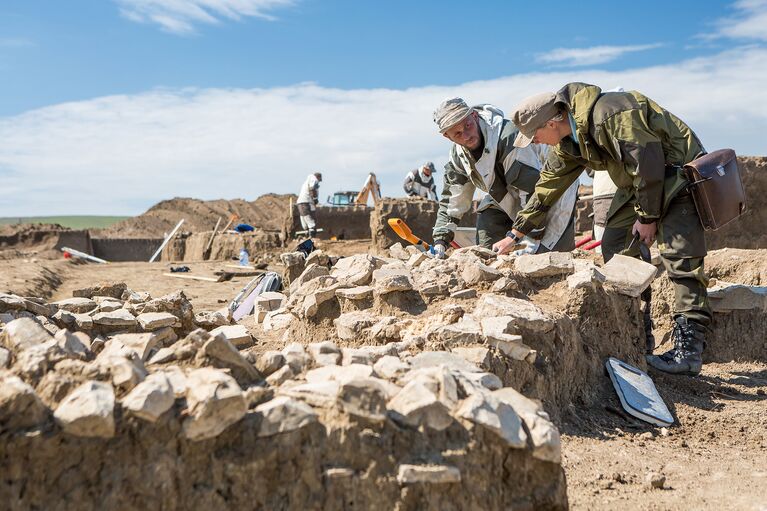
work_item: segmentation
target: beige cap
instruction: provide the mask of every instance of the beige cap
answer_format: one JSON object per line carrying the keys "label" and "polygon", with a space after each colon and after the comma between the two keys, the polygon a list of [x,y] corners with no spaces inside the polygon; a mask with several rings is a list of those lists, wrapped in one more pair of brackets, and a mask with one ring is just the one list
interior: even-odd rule
{"label": "beige cap", "polygon": [[525,99],[517,106],[512,115],[512,120],[520,131],[514,142],[514,146],[519,147],[526,147],[531,143],[535,135],[535,131],[542,127],[551,119],[556,116],[558,111],[555,101],[555,94],[547,92],[531,96]]}
{"label": "beige cap", "polygon": [[440,133],[444,134],[447,130],[467,117],[471,113],[471,109],[464,100],[458,97],[445,99],[437,108],[433,113],[433,120],[436,123]]}

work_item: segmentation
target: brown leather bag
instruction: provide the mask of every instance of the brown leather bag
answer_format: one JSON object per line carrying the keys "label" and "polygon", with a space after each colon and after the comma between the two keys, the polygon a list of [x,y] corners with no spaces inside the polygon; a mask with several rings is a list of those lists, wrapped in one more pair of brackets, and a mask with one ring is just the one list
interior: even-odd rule
{"label": "brown leather bag", "polygon": [[704,229],[709,230],[716,230],[742,215],[746,209],[746,201],[744,188],[741,179],[734,150],[730,149],[721,149],[705,155],[685,165],[684,169],[690,182],[689,189],[692,195]]}

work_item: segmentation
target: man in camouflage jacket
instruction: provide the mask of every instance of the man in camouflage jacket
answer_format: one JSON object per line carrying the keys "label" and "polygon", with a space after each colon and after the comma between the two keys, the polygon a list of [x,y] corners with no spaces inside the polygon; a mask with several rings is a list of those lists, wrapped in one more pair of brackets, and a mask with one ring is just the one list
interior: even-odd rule
{"label": "man in camouflage jacket", "polygon": [[[603,93],[599,87],[582,83],[569,83],[555,94],[545,93],[528,98],[517,107],[512,120],[521,129],[515,145],[524,146],[532,142],[552,145],[537,185],[525,209],[518,214],[510,237],[500,242],[497,247],[503,253],[519,237],[540,225],[547,211],[586,167],[604,169],[618,188],[608,211],[606,228],[602,240],[602,252],[606,262],[619,251],[637,257],[640,242],[650,245],[657,238],[663,265],[675,287],[674,330],[674,348],[660,356],[648,355],[648,364],[668,373],[698,375],[701,369],[705,333],[711,322],[712,314],[707,297],[707,280],[704,270],[705,245],[703,229],[688,188],[688,181],[681,167],[704,154],[705,150],[695,134],[683,121],[637,91]],[[635,235],[640,241],[631,243]]]}

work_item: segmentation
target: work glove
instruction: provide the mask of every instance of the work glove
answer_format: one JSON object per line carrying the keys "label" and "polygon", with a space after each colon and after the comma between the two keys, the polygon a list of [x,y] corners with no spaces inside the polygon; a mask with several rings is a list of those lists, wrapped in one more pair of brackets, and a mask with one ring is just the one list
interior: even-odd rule
{"label": "work glove", "polygon": [[437,259],[446,259],[446,244],[441,241],[436,241],[431,247],[429,251],[429,256]]}
{"label": "work glove", "polygon": [[518,249],[510,254],[515,256],[519,256],[527,254],[535,254],[539,248],[540,242],[539,240],[535,240],[527,236],[524,236],[517,245]]}

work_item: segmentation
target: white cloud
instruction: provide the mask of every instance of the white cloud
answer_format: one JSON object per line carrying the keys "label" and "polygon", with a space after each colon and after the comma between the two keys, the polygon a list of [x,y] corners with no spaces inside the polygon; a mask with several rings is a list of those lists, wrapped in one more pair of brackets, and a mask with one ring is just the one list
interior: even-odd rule
{"label": "white cloud", "polygon": [[176,196],[203,198],[254,198],[266,192],[294,193],[309,172],[323,171],[322,198],[336,190],[361,188],[368,171],[377,172],[385,195],[400,196],[404,173],[429,159],[440,167],[446,162],[449,144],[434,128],[430,112],[446,96],[461,95],[471,103],[493,102],[509,113],[521,98],[546,90],[554,91],[569,81],[586,81],[608,88],[619,86],[644,92],[693,126],[709,150],[731,146],[740,154],[764,154],[767,123],[767,48],[737,48],[718,55],[666,65],[617,71],[564,71],[528,74],[466,83],[456,87],[433,86],[403,90],[373,89],[349,90],[331,89],[309,84],[269,89],[213,89],[157,90],[130,96],[111,96],[47,107],[0,120],[0,217],[54,214],[137,214],[160,200]]}
{"label": "white cloud", "polygon": [[724,37],[736,39],[751,39],[767,41],[767,0],[740,0],[733,5],[737,12],[734,16],[720,20],[715,23],[716,31],[712,34],[702,34],[702,37],[707,39]]}
{"label": "white cloud", "polygon": [[554,64],[559,66],[568,67],[588,66],[606,63],[617,59],[625,54],[635,52],[644,51],[661,47],[662,43],[656,43],[652,44],[619,46],[597,46],[585,48],[557,48],[542,54],[536,55],[536,61],[545,64]]}
{"label": "white cloud", "polygon": [[164,30],[178,34],[186,34],[193,33],[197,24],[217,24],[223,19],[239,20],[244,17],[257,17],[269,20],[275,19],[269,12],[276,9],[293,5],[296,0],[114,0],[119,4],[122,15],[133,21],[158,25]]}

